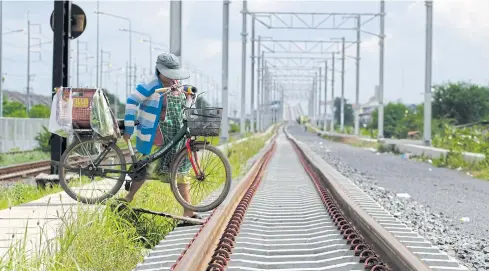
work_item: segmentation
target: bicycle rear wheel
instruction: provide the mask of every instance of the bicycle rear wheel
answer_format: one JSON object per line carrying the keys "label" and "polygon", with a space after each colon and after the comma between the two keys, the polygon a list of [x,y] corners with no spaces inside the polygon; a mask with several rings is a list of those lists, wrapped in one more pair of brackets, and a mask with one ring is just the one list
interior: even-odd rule
{"label": "bicycle rear wheel", "polygon": [[[91,168],[96,170],[111,169],[126,171],[126,162],[123,154],[119,147],[114,143],[108,142],[101,139],[88,138],[77,141],[70,145],[60,159],[59,172],[59,176],[60,184],[66,193],[73,199],[86,204],[94,204],[99,203],[115,195],[120,189],[125,179],[126,174],[122,172],[114,173],[103,173],[99,171],[95,171],[90,175],[86,170]],[[85,170],[85,172],[80,171]]]}
{"label": "bicycle rear wheel", "polygon": [[[197,212],[206,212],[215,208],[221,204],[229,193],[232,178],[231,167],[229,161],[221,151],[212,145],[201,142],[194,142],[192,150],[192,156],[197,170],[204,174],[196,174],[191,165],[189,169],[189,155],[185,147],[180,150],[177,154],[171,168],[171,178],[170,182],[172,191],[177,201],[186,209]],[[179,182],[187,185],[180,185],[185,192],[181,192],[179,188]],[[189,196],[188,200],[184,198],[185,193]]]}

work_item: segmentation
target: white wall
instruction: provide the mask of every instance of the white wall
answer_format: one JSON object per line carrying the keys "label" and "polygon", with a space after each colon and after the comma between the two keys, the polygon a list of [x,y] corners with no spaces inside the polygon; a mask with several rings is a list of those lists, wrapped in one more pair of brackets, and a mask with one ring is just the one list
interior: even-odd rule
{"label": "white wall", "polygon": [[0,118],[0,153],[7,152],[15,148],[22,150],[32,150],[38,146],[37,142],[35,138],[40,131],[42,131],[42,125],[48,128],[49,119],[18,118]]}

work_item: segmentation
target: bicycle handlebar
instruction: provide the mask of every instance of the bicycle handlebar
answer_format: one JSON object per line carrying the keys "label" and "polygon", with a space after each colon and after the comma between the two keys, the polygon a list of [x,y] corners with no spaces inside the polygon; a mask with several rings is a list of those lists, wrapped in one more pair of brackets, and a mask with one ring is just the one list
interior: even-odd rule
{"label": "bicycle handlebar", "polygon": [[204,93],[201,93],[198,95],[191,90],[193,89],[197,90],[198,89],[192,86],[188,86],[187,91],[185,91],[183,90],[183,86],[179,84],[174,84],[173,86],[160,88],[155,90],[156,93],[161,93],[165,94],[170,91],[175,90],[179,92],[187,95],[191,95],[192,99],[190,106],[188,103],[186,106],[187,108],[191,108],[196,102],[197,101],[197,97]]}
{"label": "bicycle handlebar", "polygon": [[182,89],[183,87],[183,85],[175,84],[173,86],[160,88],[155,90],[156,93],[165,93],[171,90],[177,90],[188,95],[194,95],[197,93],[194,93],[193,89],[197,90],[198,89],[192,86],[188,86],[188,90],[186,92]]}

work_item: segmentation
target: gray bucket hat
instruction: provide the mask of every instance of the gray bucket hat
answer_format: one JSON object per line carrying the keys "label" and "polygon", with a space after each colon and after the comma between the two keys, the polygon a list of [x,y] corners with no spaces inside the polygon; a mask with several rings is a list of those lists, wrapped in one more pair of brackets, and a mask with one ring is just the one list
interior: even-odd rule
{"label": "gray bucket hat", "polygon": [[156,63],[156,70],[164,76],[170,79],[177,80],[182,80],[190,77],[189,71],[185,70],[180,67],[179,59],[173,54],[169,53],[163,53],[158,55]]}

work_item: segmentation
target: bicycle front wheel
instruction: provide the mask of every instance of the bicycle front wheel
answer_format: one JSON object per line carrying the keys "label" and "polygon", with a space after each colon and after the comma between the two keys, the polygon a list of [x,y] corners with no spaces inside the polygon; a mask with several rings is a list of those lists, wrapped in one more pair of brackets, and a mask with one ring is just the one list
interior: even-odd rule
{"label": "bicycle front wheel", "polygon": [[[123,153],[116,144],[99,139],[86,138],[73,143],[62,155],[59,167],[59,174],[60,184],[65,192],[73,199],[86,204],[94,204],[99,203],[115,195],[120,189],[125,179],[126,162]],[[97,172],[103,172],[104,169],[114,169],[122,172],[95,174]],[[94,174],[87,174],[87,169],[94,169]]]}
{"label": "bicycle front wheel", "polygon": [[[199,142],[194,142],[191,154],[194,162],[192,166],[189,157],[189,153],[185,147],[178,152],[172,165],[170,182],[172,191],[177,201],[186,209],[197,212],[206,212],[215,208],[221,204],[229,193],[232,178],[231,167],[227,158],[220,150],[213,146]],[[196,175],[195,171],[199,172]]]}

